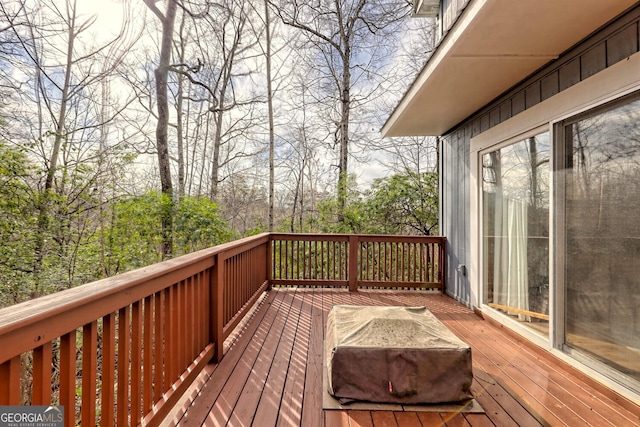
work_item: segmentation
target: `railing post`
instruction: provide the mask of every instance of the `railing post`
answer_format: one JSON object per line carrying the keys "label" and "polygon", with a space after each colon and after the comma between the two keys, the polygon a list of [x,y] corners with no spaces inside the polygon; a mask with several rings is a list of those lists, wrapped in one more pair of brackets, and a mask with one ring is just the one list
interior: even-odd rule
{"label": "railing post", "polygon": [[348,269],[348,273],[349,291],[353,292],[357,291],[358,283],[358,252],[359,240],[357,235],[349,235],[349,246]]}
{"label": "railing post", "polygon": [[224,261],[220,255],[216,253],[211,282],[211,289],[210,314],[211,312],[210,326],[211,342],[215,344],[215,348],[214,361],[217,363],[221,361],[223,354],[224,332],[223,334],[224,320],[223,306],[224,298]]}
{"label": "railing post", "polygon": [[5,362],[0,365],[0,405],[20,405],[20,373],[21,369],[20,356],[16,356]]}
{"label": "railing post", "polygon": [[268,284],[266,290],[272,290],[273,272],[273,246],[272,233],[269,233],[269,237],[267,243],[267,253],[266,260],[267,264],[266,268],[266,272]]}
{"label": "railing post", "polygon": [[445,276],[445,271],[446,250],[445,252],[446,237],[442,236],[440,242],[440,258],[439,262],[440,276],[440,280],[441,292],[444,293],[446,289]]}

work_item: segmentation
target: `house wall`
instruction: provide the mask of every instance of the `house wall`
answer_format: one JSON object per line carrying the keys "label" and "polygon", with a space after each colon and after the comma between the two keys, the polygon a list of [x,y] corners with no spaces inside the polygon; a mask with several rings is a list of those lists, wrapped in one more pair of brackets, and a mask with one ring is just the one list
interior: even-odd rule
{"label": "house wall", "polygon": [[456,21],[470,0],[441,0],[441,19],[439,19],[440,29],[439,27],[441,37],[445,35],[453,25]]}
{"label": "house wall", "polygon": [[594,33],[586,39],[477,112],[441,137],[441,184],[442,190],[441,233],[447,237],[445,277],[447,293],[464,302],[469,303],[471,288],[466,269],[469,264],[470,250],[470,203],[469,186],[470,172],[469,155],[471,138],[521,113],[526,110],[640,51],[640,4]]}

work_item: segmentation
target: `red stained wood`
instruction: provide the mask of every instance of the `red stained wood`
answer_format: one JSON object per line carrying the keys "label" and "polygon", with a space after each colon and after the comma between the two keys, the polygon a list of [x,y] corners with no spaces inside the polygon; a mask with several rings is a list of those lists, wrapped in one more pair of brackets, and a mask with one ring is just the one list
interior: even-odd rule
{"label": "red stained wood", "polygon": [[143,308],[143,366],[142,370],[143,378],[142,409],[143,415],[151,410],[153,402],[153,321],[153,297],[150,296],[144,299]]}
{"label": "red stained wood", "polygon": [[[254,419],[259,419],[267,425],[274,425],[277,418],[283,387],[289,364],[290,357],[272,361],[276,354],[290,355],[299,317],[302,298],[291,292],[292,299],[291,303],[283,308],[287,313],[283,313],[283,324],[274,323],[261,349],[258,357],[252,368],[244,389],[250,392],[243,392],[237,402],[236,408],[229,418],[229,422],[234,425],[247,425]],[[263,405],[258,408],[259,402]]]}
{"label": "red stained wood", "polygon": [[130,378],[129,374],[130,330],[131,321],[130,317],[131,311],[130,306],[126,306],[118,311],[118,343],[117,358],[118,362],[117,367],[118,372],[117,391],[117,417],[118,425],[125,425],[129,424],[129,395]]}
{"label": "red stained wood", "polygon": [[373,411],[371,413],[374,426],[377,427],[399,427],[398,423],[397,423],[393,412],[389,411]]}
{"label": "red stained wood", "polygon": [[349,417],[347,413],[343,411],[324,411],[324,423],[326,426],[345,427],[350,427],[349,421]]}
{"label": "red stained wood", "polygon": [[0,404],[5,405],[18,405],[20,401],[20,357],[16,356],[5,362],[0,365]]}
{"label": "red stained wood", "polygon": [[165,366],[164,357],[164,348],[162,344],[165,338],[166,324],[165,326],[166,313],[164,309],[165,305],[164,297],[166,292],[162,291],[155,294],[154,299],[154,347],[153,372],[154,381],[153,388],[153,402],[158,401],[161,397],[165,389],[165,385],[163,367]]}
{"label": "red stained wood", "polygon": [[97,321],[88,324],[83,327],[82,352],[82,369],[83,373],[82,380],[82,404],[81,419],[82,425],[90,425],[95,424],[96,420],[97,374]]}
{"label": "red stained wood", "polygon": [[314,293],[310,292],[303,292],[304,300],[303,298],[294,344],[292,350],[292,356],[288,371],[286,375],[283,396],[278,413],[278,417],[276,425],[300,424],[301,420],[302,402],[299,396],[304,396],[305,378],[307,367],[307,361],[311,330],[311,315],[313,310],[314,298]]}
{"label": "red stained wood", "polygon": [[271,233],[272,245],[277,256],[271,264],[273,275],[273,284],[293,285],[348,286],[353,291],[362,286],[395,287],[432,287],[443,288],[441,269],[444,262],[443,257],[444,238],[440,236],[395,236],[373,235],[320,235]]}
{"label": "red stained wood", "polygon": [[[51,404],[51,374],[52,352],[52,346],[51,342],[47,342],[33,350],[33,378],[32,401],[32,405],[45,405],[47,406]],[[0,383],[2,383],[1,378]]]}
{"label": "red stained wood", "polygon": [[468,413],[470,414],[463,414],[468,423],[469,424],[474,427],[492,427],[496,426],[486,414]]}
{"label": "red stained wood", "polygon": [[416,414],[424,427],[441,427],[446,425],[445,422],[439,413],[435,412],[420,412]]}
{"label": "red stained wood", "polygon": [[138,423],[141,418],[142,413],[141,409],[142,387],[142,344],[143,322],[142,303],[138,301],[132,305],[131,332],[131,370],[130,387],[131,393],[130,414],[132,423]]}
{"label": "red stained wood", "polygon": [[60,337],[60,396],[59,394],[60,404],[66,409],[65,420],[65,427],[72,427],[76,425],[75,417],[76,373],[76,331],[74,330]]}
{"label": "red stained wood", "polygon": [[471,427],[467,421],[461,413],[441,413],[440,415],[445,423],[446,427]]}
{"label": "red stained wood", "polygon": [[358,410],[349,410],[348,413],[350,420],[350,427],[373,427],[373,422],[370,411]]}
{"label": "red stained wood", "polygon": [[[181,425],[188,426],[198,426],[202,424],[215,425],[215,418],[210,415],[210,411],[220,397],[224,387],[228,381],[210,381],[211,377],[230,379],[238,364],[246,362],[245,354],[250,344],[259,346],[260,342],[254,338],[259,333],[259,329],[263,329],[265,324],[269,324],[274,321],[278,310],[271,310],[276,293],[271,293],[262,303],[259,309],[253,316],[252,321],[247,324],[245,330],[232,345],[229,354],[218,364],[210,364],[201,375],[204,379],[203,386],[195,398],[199,405],[190,406],[185,416],[172,414],[168,418],[168,424],[173,425],[177,420],[181,420]],[[227,405],[225,395],[219,404]],[[191,403],[175,405],[179,408],[183,408]]]}
{"label": "red stained wood", "polygon": [[[185,415],[177,425],[215,425],[229,421],[229,425],[264,426],[271,425],[330,426],[337,425],[362,426],[471,426],[475,427],[504,426],[569,425],[589,407],[595,415],[579,425],[601,426],[603,419],[621,421],[620,425],[635,425],[640,417],[640,407],[618,404],[619,396],[584,378],[552,356],[542,356],[535,347],[506,333],[503,329],[479,318],[470,310],[446,296],[436,292],[373,290],[361,289],[352,294],[345,289],[321,288],[314,289],[296,288],[287,289],[274,288],[226,355],[220,365],[211,365],[201,374],[206,376],[199,396],[191,392],[191,402],[177,405]],[[472,346],[475,378],[472,389],[486,414],[419,412],[359,411],[322,411],[322,350],[327,313],[334,304],[379,305],[425,305],[455,333]],[[572,404],[571,410],[549,402],[562,403],[565,399]],[[543,396],[542,392],[550,380],[555,384]],[[567,396],[574,389],[580,399]]]}
{"label": "red stained wood", "polygon": [[394,412],[394,416],[398,425],[402,427],[422,427],[422,423],[420,421],[416,412]]}
{"label": "red stained wood", "polygon": [[101,425],[115,425],[114,410],[115,401],[114,396],[115,362],[115,325],[116,321],[114,312],[103,317],[102,367],[101,412]]}
{"label": "red stained wood", "polygon": [[[267,233],[219,246],[84,286],[0,311],[0,403],[19,404],[22,398],[21,374],[29,360],[27,352],[33,351],[33,381],[29,382],[31,403],[50,404],[52,388],[59,390],[60,403],[68,407],[68,423],[119,425],[137,424],[140,419],[144,425],[156,425],[214,355],[214,343],[224,339],[268,286],[267,249],[271,241]],[[60,336],[60,351],[55,356],[60,372],[52,386],[51,366],[53,359],[51,339],[55,341]],[[228,271],[218,270],[213,278],[210,270],[218,264],[229,264]],[[226,308],[227,325],[216,316],[224,310],[215,311],[218,306]],[[76,350],[75,335],[77,330],[82,330],[81,348]],[[102,371],[98,373],[98,357],[102,358]],[[216,356],[221,357],[223,349],[221,341]],[[211,289],[217,279],[219,284],[215,291]],[[76,382],[83,388],[77,394]]]}

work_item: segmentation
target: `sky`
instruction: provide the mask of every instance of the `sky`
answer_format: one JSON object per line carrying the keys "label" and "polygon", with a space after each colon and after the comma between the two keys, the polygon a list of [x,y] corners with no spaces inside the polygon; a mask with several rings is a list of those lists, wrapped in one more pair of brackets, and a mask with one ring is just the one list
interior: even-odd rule
{"label": "sky", "polygon": [[[96,20],[89,30],[96,42],[112,39],[119,31],[127,13],[136,21],[145,22],[144,14],[150,13],[142,0],[77,0],[77,5],[82,19],[89,19],[94,16]],[[389,160],[383,152],[372,150],[364,155],[361,162],[355,158],[350,159],[350,171],[356,175],[357,180],[361,187],[368,187],[374,180],[389,175],[389,170],[383,164]],[[379,123],[372,123],[371,126],[374,132],[378,132]],[[63,0],[57,0],[61,7],[65,4]],[[357,147],[351,147],[353,152],[357,151]],[[335,163],[334,159],[329,160]]]}

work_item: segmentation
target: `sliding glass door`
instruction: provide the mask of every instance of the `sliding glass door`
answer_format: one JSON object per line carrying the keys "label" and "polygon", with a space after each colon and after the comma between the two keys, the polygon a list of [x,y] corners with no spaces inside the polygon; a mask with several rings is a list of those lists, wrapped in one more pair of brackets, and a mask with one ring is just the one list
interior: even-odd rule
{"label": "sliding glass door", "polygon": [[556,173],[561,186],[558,192],[564,198],[557,204],[564,209],[558,213],[558,225],[563,227],[562,240],[557,242],[563,259],[562,284],[564,288],[564,342],[568,351],[574,350],[607,365],[613,371],[621,372],[635,380],[640,380],[640,101],[636,97],[586,113],[558,125],[558,169]]}
{"label": "sliding glass door", "polygon": [[548,338],[549,302],[549,165],[550,154],[549,133],[545,132],[528,137],[482,155],[483,263],[484,303],[522,322]]}

